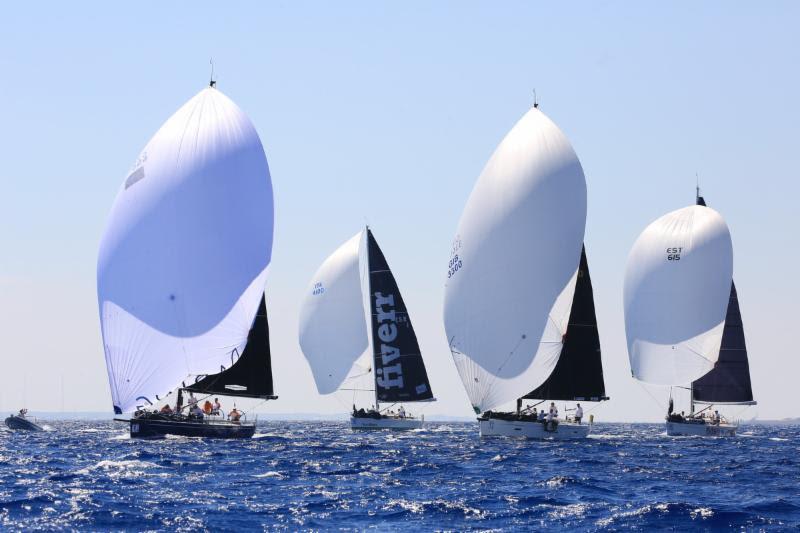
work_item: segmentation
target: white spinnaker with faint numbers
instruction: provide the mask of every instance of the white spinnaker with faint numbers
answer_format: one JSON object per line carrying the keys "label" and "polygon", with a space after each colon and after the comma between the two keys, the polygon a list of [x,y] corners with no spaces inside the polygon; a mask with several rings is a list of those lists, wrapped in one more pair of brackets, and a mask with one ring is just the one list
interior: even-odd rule
{"label": "white spinnaker with faint numbers", "polygon": [[360,232],[341,246],[322,263],[308,287],[301,307],[299,323],[299,343],[312,371],[319,394],[333,393],[353,372],[362,374],[368,370],[362,366],[364,362],[359,360],[369,345],[362,282],[362,273],[360,257],[363,252],[364,232]]}
{"label": "white spinnaker with faint numbers", "polygon": [[190,376],[218,372],[221,366],[230,366],[235,348],[241,352],[260,301],[271,256],[273,232],[273,194],[267,160],[255,128],[242,111],[219,90],[208,87],[192,98],[167,120],[147,144],[118,193],[100,244],[97,277],[102,332],[113,401],[116,411],[128,412],[172,390]]}
{"label": "white spinnaker with faint numbers", "polygon": [[628,257],[624,285],[624,309],[628,350],[632,373],[638,380],[659,385],[686,385],[710,371],[718,358],[731,287],[733,260],[731,237],[725,221],[715,210],[704,206],[690,206],[666,214],[649,225],[637,239]]}
{"label": "white spinnaker with faint numbers", "polygon": [[555,124],[538,109],[532,108],[514,127],[501,142],[479,177],[464,209],[453,245],[445,292],[444,313],[445,328],[455,363],[475,411],[485,411],[522,396],[542,384],[556,365],[561,349],[561,340],[572,299],[586,221],[586,183],[580,163],[567,138]]}

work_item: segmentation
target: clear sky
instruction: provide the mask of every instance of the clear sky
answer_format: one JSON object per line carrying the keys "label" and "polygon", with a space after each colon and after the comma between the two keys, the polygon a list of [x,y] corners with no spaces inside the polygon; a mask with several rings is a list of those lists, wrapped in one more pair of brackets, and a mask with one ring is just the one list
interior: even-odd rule
{"label": "clear sky", "polygon": [[450,245],[461,210],[482,167],[500,140],[531,104],[534,87],[542,108],[569,136],[587,173],[589,211],[586,242],[595,294],[609,401],[594,412],[604,420],[660,420],[666,392],[650,389],[660,405],[629,376],[622,308],[622,280],[627,253],[639,232],[655,217],[693,202],[696,172],[709,204],[725,216],[734,240],[735,272],[750,356],[754,392],[760,404],[743,415],[770,418],[793,416],[800,364],[795,333],[800,287],[796,277],[800,148],[800,4],[793,2],[329,2],[292,1],[240,3],[113,3],[17,2],[5,5],[0,20],[0,143],[3,155],[0,173],[0,409],[98,411],[111,409],[97,313],[95,274],[98,243],[115,194],[136,156],[161,123],[208,82],[210,57],[214,58],[218,86],[250,116],[261,136],[271,168],[276,202],[275,247],[267,290],[278,401],[266,405],[266,411],[337,413],[346,407],[318,394],[297,342],[297,317],[302,293],[321,260],[369,221],[407,300],[439,403],[425,407],[428,414],[470,415],[471,411],[448,350],[442,323],[442,299]]}

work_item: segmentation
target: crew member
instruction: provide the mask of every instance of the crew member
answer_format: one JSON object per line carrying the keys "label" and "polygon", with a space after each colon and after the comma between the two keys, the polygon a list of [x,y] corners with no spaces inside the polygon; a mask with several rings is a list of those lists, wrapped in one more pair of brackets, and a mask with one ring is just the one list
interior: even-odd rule
{"label": "crew member", "polygon": [[574,418],[576,423],[580,424],[583,416],[583,410],[580,404],[578,402],[575,412]]}

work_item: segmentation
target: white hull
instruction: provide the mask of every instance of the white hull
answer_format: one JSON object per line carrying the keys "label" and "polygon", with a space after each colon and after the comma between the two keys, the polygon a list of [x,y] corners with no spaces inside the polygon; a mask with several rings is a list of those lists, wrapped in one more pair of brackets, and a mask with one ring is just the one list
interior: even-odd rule
{"label": "white hull", "polygon": [[569,422],[560,421],[553,431],[547,431],[544,423],[531,421],[513,421],[497,419],[490,419],[486,420],[479,420],[480,433],[481,437],[502,436],[536,439],[571,440],[587,438],[592,426],[588,424],[577,424]]}
{"label": "white hull", "polygon": [[700,423],[690,423],[672,422],[666,421],[666,431],[668,436],[700,436],[723,437],[732,437],[736,435],[736,431],[738,426],[730,424],[721,424],[717,425]]}
{"label": "white hull", "polygon": [[382,418],[378,419],[370,418],[356,418],[351,416],[351,429],[358,430],[388,429],[397,430],[404,430],[421,429],[424,423],[424,419],[410,418]]}

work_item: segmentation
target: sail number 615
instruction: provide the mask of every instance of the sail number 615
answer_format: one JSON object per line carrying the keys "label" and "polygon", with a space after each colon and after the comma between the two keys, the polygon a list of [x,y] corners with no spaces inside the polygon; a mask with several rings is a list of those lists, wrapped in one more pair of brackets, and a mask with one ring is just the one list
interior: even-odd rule
{"label": "sail number 615", "polygon": [[674,247],[668,248],[666,250],[667,255],[667,259],[671,261],[676,261],[681,259],[681,255],[682,247]]}

